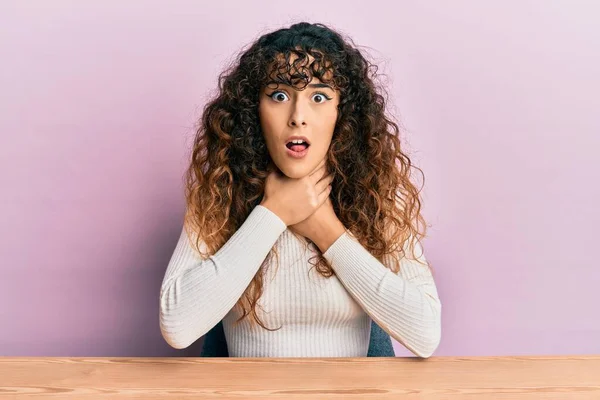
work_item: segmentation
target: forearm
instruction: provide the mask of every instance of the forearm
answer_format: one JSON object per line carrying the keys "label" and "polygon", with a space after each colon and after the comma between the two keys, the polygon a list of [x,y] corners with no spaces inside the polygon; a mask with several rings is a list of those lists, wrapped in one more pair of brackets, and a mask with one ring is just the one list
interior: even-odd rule
{"label": "forearm", "polygon": [[239,299],[257,272],[265,258],[280,235],[286,228],[284,223],[268,210],[261,207],[254,210],[236,233],[213,255],[205,260],[201,259],[199,255],[191,246],[185,230],[181,234],[161,286],[160,297],[160,327],[164,338],[174,348],[185,348],[207,332],[223,318]]}
{"label": "forearm", "polygon": [[345,233],[333,243],[323,255],[329,261],[338,278],[353,297],[378,325],[415,354],[421,357],[429,357],[439,345],[441,334],[441,305],[435,284],[427,266],[404,258],[401,263],[401,270],[398,276],[375,258],[354,238],[349,233]]}

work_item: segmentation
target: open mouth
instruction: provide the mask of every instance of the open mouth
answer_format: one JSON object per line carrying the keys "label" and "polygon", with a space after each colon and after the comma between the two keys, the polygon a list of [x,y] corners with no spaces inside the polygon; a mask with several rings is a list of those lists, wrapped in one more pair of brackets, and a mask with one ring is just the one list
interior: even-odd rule
{"label": "open mouth", "polygon": [[301,138],[297,138],[290,140],[286,143],[287,151],[286,151],[289,156],[296,159],[302,159],[307,155],[310,144],[305,139]]}
{"label": "open mouth", "polygon": [[307,143],[303,141],[291,141],[286,144],[286,147],[292,151],[300,153],[307,149],[310,145]]}

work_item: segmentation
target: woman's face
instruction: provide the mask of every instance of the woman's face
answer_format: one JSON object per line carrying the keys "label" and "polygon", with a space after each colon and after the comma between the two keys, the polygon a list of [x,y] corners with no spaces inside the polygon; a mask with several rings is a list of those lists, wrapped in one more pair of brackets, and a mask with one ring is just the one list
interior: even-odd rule
{"label": "woman's face", "polygon": [[[282,173],[291,178],[301,178],[313,171],[328,152],[336,122],[338,112],[339,92],[324,84],[315,76],[303,90],[298,90],[293,87],[282,84],[268,84],[260,91],[259,112],[261,126],[269,153],[273,161]],[[287,147],[291,136],[303,136],[310,144],[302,157],[293,157],[298,154]],[[294,61],[294,54],[290,62]]]}

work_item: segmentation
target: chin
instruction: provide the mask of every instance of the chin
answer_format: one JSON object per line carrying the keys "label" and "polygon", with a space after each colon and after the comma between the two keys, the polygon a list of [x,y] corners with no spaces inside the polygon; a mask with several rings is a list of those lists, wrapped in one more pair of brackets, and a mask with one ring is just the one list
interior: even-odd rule
{"label": "chin", "polygon": [[307,162],[301,163],[296,163],[296,165],[290,165],[288,164],[282,167],[284,168],[279,167],[280,171],[289,178],[293,179],[297,179],[302,178],[308,175],[313,169],[312,164]]}
{"label": "chin", "polygon": [[280,171],[287,177],[293,179],[298,179],[303,177],[307,175],[309,173],[301,171],[300,171],[296,168],[292,169],[287,168],[289,169],[284,169]]}

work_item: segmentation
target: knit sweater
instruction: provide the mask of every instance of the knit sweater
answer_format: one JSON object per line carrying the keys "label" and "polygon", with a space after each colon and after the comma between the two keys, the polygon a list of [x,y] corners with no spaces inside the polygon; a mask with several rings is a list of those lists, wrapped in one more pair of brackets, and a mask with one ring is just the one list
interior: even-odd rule
{"label": "knit sweater", "polygon": [[[394,259],[387,255],[382,265],[347,229],[323,254],[336,274],[328,278],[321,276],[308,261],[318,253],[314,244],[307,246],[295,236],[278,216],[266,207],[258,205],[250,213],[242,225],[216,253],[203,260],[193,248],[184,228],[167,267],[160,291],[160,330],[168,344],[177,349],[188,347],[222,320],[230,357],[366,357],[368,349],[371,319],[414,354],[423,358],[431,356],[438,346],[441,335],[441,305],[431,272],[426,266],[406,257],[402,258],[399,273],[384,267]],[[259,301],[259,318],[271,331],[250,322],[248,317],[235,324],[240,314],[235,305],[259,270],[273,246],[277,247],[279,263],[275,254],[265,266],[263,293]],[[417,244],[415,254],[420,261],[426,262],[421,246]]]}

